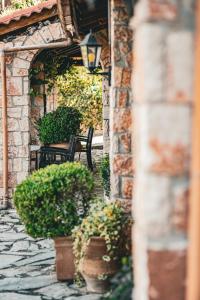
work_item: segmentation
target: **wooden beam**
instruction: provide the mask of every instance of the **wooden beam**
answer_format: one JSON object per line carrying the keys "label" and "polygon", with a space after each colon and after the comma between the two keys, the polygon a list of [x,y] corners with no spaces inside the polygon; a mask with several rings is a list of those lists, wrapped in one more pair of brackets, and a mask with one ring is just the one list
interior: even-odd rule
{"label": "wooden beam", "polygon": [[58,14],[56,6],[49,10],[43,10],[43,12],[41,14],[35,13],[28,17],[23,17],[19,20],[18,21],[14,20],[12,21],[8,24],[0,24],[0,36],[4,35],[8,33],[16,31],[34,24],[45,20],[55,16]]}
{"label": "wooden beam", "polygon": [[59,48],[71,46],[72,45],[72,41],[73,40],[69,39],[66,41],[54,43],[44,44],[38,44],[26,46],[6,47],[4,48],[4,52],[8,53],[11,52],[26,51],[30,50],[49,49]]}
{"label": "wooden beam", "polygon": [[200,238],[200,86],[199,82],[200,74],[200,1],[197,1],[198,5],[197,7],[196,22],[196,41],[195,45],[196,47],[195,66],[194,81],[195,87],[194,98],[193,121],[193,131],[192,140],[193,144],[192,151],[191,178],[191,184],[190,201],[189,205],[190,209],[189,222],[189,240],[188,261],[187,270],[188,268],[187,289],[187,300],[200,300]]}

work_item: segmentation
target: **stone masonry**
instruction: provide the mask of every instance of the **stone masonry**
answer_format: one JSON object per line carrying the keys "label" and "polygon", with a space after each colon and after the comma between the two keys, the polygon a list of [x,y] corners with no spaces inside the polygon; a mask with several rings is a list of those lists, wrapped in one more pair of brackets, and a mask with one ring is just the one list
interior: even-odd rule
{"label": "stone masonry", "polygon": [[194,34],[194,1],[175,1],[141,0],[136,5],[132,26],[134,33],[134,75],[132,84],[134,96],[134,134],[135,138],[134,145],[135,181],[134,186],[133,210],[135,222],[134,229],[134,262],[135,300],[184,300],[186,284],[186,259],[188,242],[187,234],[190,154],[191,148],[191,129],[193,86]]}
{"label": "stone masonry", "polygon": [[129,5],[132,1],[118,0],[111,0],[111,44],[112,78],[110,107],[110,123],[111,145],[110,153],[111,159],[111,195],[112,199],[120,199],[129,207],[131,206],[131,202],[133,185],[133,166],[131,145],[132,137],[132,114],[131,110],[132,98],[131,85],[132,63],[132,32],[129,27],[130,16],[129,13]]}
{"label": "stone masonry", "polygon": [[[29,163],[30,151],[30,115],[31,105],[29,93],[30,93],[30,84],[28,76],[31,63],[37,54],[37,50],[32,51],[25,51],[7,55],[6,59],[7,73],[8,110],[8,127],[9,149],[9,179],[8,183],[9,187],[9,197],[11,198],[13,190],[17,184],[21,182],[28,174],[30,165]],[[36,44],[47,44],[51,42],[57,42],[66,39],[61,27],[60,23],[49,23],[49,24],[38,29],[31,35],[25,35],[19,36],[7,44],[1,43],[1,47],[6,46],[12,47],[13,46],[26,46]],[[2,137],[0,140],[0,184],[0,197],[2,198],[3,189],[2,188]]]}

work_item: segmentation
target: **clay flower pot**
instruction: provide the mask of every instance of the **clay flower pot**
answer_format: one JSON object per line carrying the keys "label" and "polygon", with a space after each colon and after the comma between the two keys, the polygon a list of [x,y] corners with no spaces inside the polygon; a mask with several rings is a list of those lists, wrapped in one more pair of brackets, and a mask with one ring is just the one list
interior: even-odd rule
{"label": "clay flower pot", "polygon": [[71,237],[60,237],[54,239],[56,254],[56,269],[57,279],[61,281],[70,280],[74,278],[75,270],[74,260],[73,249],[73,241]]}
{"label": "clay flower pot", "polygon": [[[107,261],[103,260],[103,256],[108,254],[106,247],[105,239],[98,237],[92,237],[86,250],[85,255],[81,263],[80,267],[81,273],[86,282],[87,286],[87,290],[90,292],[99,293],[105,293],[109,288],[109,280],[119,269],[119,261],[113,261],[115,260]],[[105,275],[106,279],[101,279],[101,275]]]}

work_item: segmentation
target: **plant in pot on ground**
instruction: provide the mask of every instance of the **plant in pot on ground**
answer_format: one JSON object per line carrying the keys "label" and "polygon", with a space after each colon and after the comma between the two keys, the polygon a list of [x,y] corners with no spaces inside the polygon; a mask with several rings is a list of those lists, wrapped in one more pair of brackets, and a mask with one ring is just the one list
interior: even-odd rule
{"label": "plant in pot on ground", "polygon": [[58,107],[55,111],[51,112],[48,113],[38,120],[37,126],[40,142],[45,145],[53,144],[68,143],[71,135],[75,135],[79,133],[80,129],[80,124],[82,119],[81,114],[76,108],[70,107]]}
{"label": "plant in pot on ground", "polygon": [[73,230],[74,245],[73,246],[75,258],[76,273],[82,275],[86,282],[88,291],[92,292],[103,293],[109,288],[109,279],[118,271],[120,264],[120,259],[126,252],[130,248],[129,239],[126,239],[126,234],[130,231],[131,223],[131,216],[126,213],[120,202],[119,201],[107,203],[103,201],[99,201],[91,206],[88,216],[83,219],[82,223]]}
{"label": "plant in pot on ground", "polygon": [[91,195],[94,185],[93,177],[89,170],[84,166],[78,163],[68,163],[60,165],[52,165],[33,173],[17,186],[14,196],[14,203],[21,219],[25,226],[27,233],[34,238],[53,238],[55,242],[56,252],[56,263],[57,277],[59,280],[72,279],[74,275],[74,264],[71,233],[75,226],[77,226],[86,215],[88,211],[91,199]]}

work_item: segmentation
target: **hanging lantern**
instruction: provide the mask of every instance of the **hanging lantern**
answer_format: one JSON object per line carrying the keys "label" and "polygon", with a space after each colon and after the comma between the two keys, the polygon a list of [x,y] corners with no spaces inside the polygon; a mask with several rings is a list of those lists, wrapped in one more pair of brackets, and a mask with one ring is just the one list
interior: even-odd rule
{"label": "hanging lantern", "polygon": [[89,69],[90,73],[93,73],[95,69],[99,67],[101,51],[102,47],[101,45],[97,43],[95,36],[93,35],[91,30],[90,29],[90,33],[86,35],[84,39],[80,44],[80,45],[82,56],[84,66]]}

